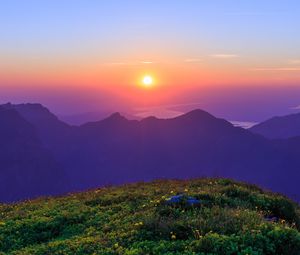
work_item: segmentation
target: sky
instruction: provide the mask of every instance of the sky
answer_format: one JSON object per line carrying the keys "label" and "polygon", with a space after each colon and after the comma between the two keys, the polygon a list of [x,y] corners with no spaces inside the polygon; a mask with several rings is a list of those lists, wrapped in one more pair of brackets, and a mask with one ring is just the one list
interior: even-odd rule
{"label": "sky", "polygon": [[[124,111],[140,115],[150,114],[154,108],[156,113],[180,113],[193,108],[203,108],[219,116],[239,121],[259,121],[274,115],[292,113],[299,110],[300,100],[300,2],[296,0],[129,0],[25,0],[0,0],[0,103],[10,101],[14,103],[29,102],[39,102],[44,104],[56,113],[71,114],[78,112],[117,111]],[[146,87],[142,82],[144,75],[150,75],[154,81],[151,87]]]}

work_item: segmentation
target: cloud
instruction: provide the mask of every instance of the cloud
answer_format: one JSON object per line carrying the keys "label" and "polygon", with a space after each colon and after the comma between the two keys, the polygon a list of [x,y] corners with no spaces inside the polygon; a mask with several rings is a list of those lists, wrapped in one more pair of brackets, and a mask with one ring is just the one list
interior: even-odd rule
{"label": "cloud", "polygon": [[150,110],[136,113],[135,116],[142,118],[145,118],[151,116],[155,116],[155,117],[164,119],[173,118],[181,115],[185,113],[184,112],[171,110],[162,108],[158,108]]}
{"label": "cloud", "polygon": [[153,64],[155,62],[151,61],[142,61],[139,63],[144,64]]}
{"label": "cloud", "polygon": [[290,64],[297,65],[295,64],[300,64],[300,59],[291,59],[287,62]]}
{"label": "cloud", "polygon": [[214,58],[225,59],[229,59],[236,58],[239,56],[235,54],[211,54],[213,55],[209,55]]}
{"label": "cloud", "polygon": [[253,68],[250,70],[255,71],[300,71],[300,67],[280,67],[274,68],[265,67],[261,68]]}
{"label": "cloud", "polygon": [[147,111],[157,109],[166,109],[179,107],[190,106],[198,106],[202,104],[199,102],[192,102],[190,103],[181,103],[175,104],[161,105],[157,106],[141,107],[135,108],[136,111]]}
{"label": "cloud", "polygon": [[236,127],[240,127],[246,129],[248,129],[252,127],[257,124],[258,124],[257,122],[253,122],[241,121],[228,121]]}
{"label": "cloud", "polygon": [[292,107],[289,109],[296,110],[300,110],[300,105],[293,107]]}
{"label": "cloud", "polygon": [[192,102],[190,103],[180,103],[176,104],[162,105],[146,107],[139,107],[134,109],[135,113],[134,115],[140,118],[146,118],[144,117],[154,116],[158,118],[164,118],[162,119],[169,118],[173,118],[179,116],[183,114],[188,111],[186,109],[182,109],[188,106],[196,106],[193,109],[201,104],[201,103]]}
{"label": "cloud", "polygon": [[189,59],[185,59],[184,62],[193,63],[200,62],[203,60],[199,58],[187,58]]}

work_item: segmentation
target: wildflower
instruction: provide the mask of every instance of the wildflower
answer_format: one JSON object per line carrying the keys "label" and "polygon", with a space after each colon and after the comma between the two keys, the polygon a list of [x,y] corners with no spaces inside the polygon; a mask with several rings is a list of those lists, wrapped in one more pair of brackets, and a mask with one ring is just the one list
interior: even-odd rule
{"label": "wildflower", "polygon": [[184,192],[188,192],[188,189],[184,189]]}
{"label": "wildflower", "polygon": [[119,246],[118,242],[117,244],[116,242],[114,245],[115,248],[118,248]]}
{"label": "wildflower", "polygon": [[139,226],[140,224],[142,227],[143,223],[144,222],[139,222]]}
{"label": "wildflower", "polygon": [[174,234],[172,234],[171,237],[171,239],[175,240],[176,239],[176,235]]}
{"label": "wildflower", "polygon": [[172,194],[175,192],[173,190],[169,192]]}
{"label": "wildflower", "polygon": [[163,196],[160,198],[164,199],[167,197]]}
{"label": "wildflower", "polygon": [[4,226],[5,224],[5,222],[0,222],[0,226]]}
{"label": "wildflower", "polygon": [[197,228],[194,233],[196,238],[197,239],[201,239],[202,237],[200,234],[200,232]]}

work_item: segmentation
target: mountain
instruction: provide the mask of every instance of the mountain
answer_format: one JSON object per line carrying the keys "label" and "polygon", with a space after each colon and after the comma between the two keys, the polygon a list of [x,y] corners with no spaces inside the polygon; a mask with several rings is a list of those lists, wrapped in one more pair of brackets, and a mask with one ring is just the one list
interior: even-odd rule
{"label": "mountain", "polygon": [[[277,191],[285,192],[294,197],[299,195],[294,182],[299,181],[297,174],[300,160],[295,156],[291,156],[289,152],[282,149],[266,139],[241,128],[234,127],[230,122],[217,118],[202,110],[195,110],[181,116],[171,119],[159,119],[151,117],[138,121],[130,121],[118,114],[113,115],[105,120],[86,124],[80,127],[81,145],[72,157],[72,163],[66,167],[71,168],[76,172],[80,172],[80,168],[88,163],[85,172],[91,179],[81,182],[84,188],[86,184],[96,183],[112,184],[159,178],[186,178],[204,176],[226,176],[257,183]],[[282,176],[282,169],[285,169],[285,174],[291,181]]]}
{"label": "mountain", "polygon": [[270,139],[283,139],[298,136],[300,136],[300,113],[296,113],[298,114],[294,114],[285,116],[278,117],[274,117],[261,123],[256,125],[249,129],[251,132],[259,134],[264,136]]}
{"label": "mountain", "polygon": [[[60,119],[67,123],[71,125],[75,125],[77,126],[82,125],[88,122],[101,120],[106,118],[112,114],[112,112],[107,111],[104,111],[100,112],[88,112],[79,114],[67,115],[62,115],[61,114]],[[128,119],[139,119],[139,117],[125,113],[122,112],[122,115],[126,117]]]}
{"label": "mountain", "polygon": [[29,255],[36,254],[68,255],[79,254],[89,255],[96,254],[152,254],[161,255],[168,254],[172,255],[179,254],[187,255],[194,254],[242,254],[295,255],[300,253],[300,222],[299,205],[280,195],[265,191],[255,186],[226,179],[196,179],[183,181],[173,180],[164,180],[147,183],[138,183],[117,187],[101,188],[82,193],[77,193],[62,197],[39,199],[11,205],[0,205],[0,253]]}
{"label": "mountain", "polygon": [[38,136],[45,146],[49,146],[49,142],[51,145],[61,139],[61,137],[70,136],[72,127],[60,120],[52,113],[45,107],[40,104],[29,104],[31,103],[23,104],[14,104],[8,103],[2,105],[3,108],[8,109],[12,109],[18,112],[23,118],[34,126],[37,132]]}
{"label": "mountain", "polygon": [[0,194],[0,201],[14,201],[43,195],[56,194],[60,193],[64,191],[62,182],[66,180],[61,169],[49,151],[44,148],[39,140],[37,133],[33,125],[20,116],[18,112],[13,109],[8,109],[0,106]]}
{"label": "mountain", "polygon": [[[82,190],[100,186],[150,180],[164,178],[179,178],[183,179],[203,176],[226,177],[251,182],[287,195],[300,201],[300,193],[298,189],[300,164],[299,153],[292,150],[284,142],[273,141],[244,129],[234,126],[226,120],[218,118],[202,110],[194,110],[183,115],[170,119],[159,119],[155,117],[150,117],[140,120],[129,120],[119,113],[115,113],[102,121],[90,122],[80,126],[71,126],[62,122],[41,105],[9,105],[9,109],[18,111],[19,115],[32,125],[36,131],[37,139],[41,141],[41,147],[46,148],[61,168],[68,181],[65,185],[65,190],[69,191]],[[35,115],[36,110],[39,114]]]}

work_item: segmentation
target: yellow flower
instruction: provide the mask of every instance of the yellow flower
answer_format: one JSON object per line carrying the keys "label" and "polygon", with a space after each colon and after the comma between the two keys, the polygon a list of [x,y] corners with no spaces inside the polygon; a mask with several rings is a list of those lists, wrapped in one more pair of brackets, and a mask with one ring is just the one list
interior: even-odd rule
{"label": "yellow flower", "polygon": [[143,225],[143,222],[139,222],[139,225]]}
{"label": "yellow flower", "polygon": [[173,190],[169,192],[172,194],[175,192]]}
{"label": "yellow flower", "polygon": [[118,242],[117,244],[116,242],[114,245],[115,248],[118,248],[119,246]]}
{"label": "yellow flower", "polygon": [[176,239],[176,235],[174,234],[172,234],[171,237],[171,239],[175,240]]}
{"label": "yellow flower", "polygon": [[188,189],[183,190],[186,192],[188,192]]}

